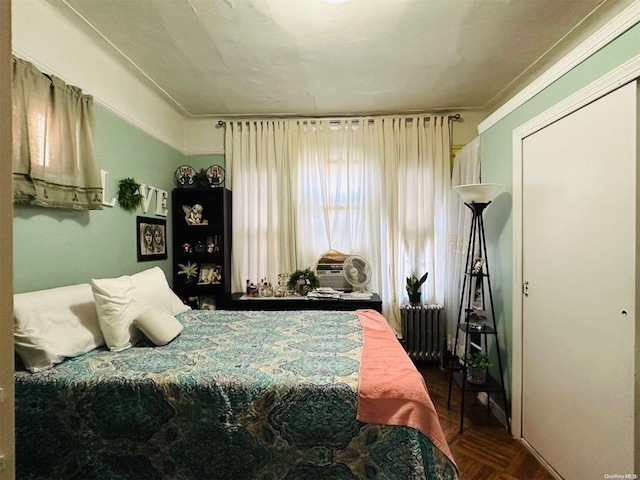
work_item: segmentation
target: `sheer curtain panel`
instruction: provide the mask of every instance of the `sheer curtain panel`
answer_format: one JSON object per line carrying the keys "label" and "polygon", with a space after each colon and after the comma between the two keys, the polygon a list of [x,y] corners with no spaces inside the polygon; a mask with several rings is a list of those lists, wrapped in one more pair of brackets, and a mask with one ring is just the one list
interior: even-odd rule
{"label": "sheer curtain panel", "polygon": [[428,279],[422,290],[422,302],[443,304],[445,292],[445,263],[447,226],[446,215],[450,192],[450,148],[449,121],[447,115],[426,117],[404,118],[383,120],[380,126],[385,149],[386,193],[384,210],[387,216],[387,226],[390,238],[385,250],[388,257],[383,265],[391,266],[387,274],[389,285],[387,293],[390,309],[386,317],[397,332],[401,330],[398,305],[408,300],[405,288],[406,278],[414,271],[418,277],[429,271]]}
{"label": "sheer curtain panel", "polygon": [[[452,192],[449,206],[448,219],[447,255],[446,260],[447,270],[445,289],[446,294],[445,301],[445,311],[447,322],[447,343],[449,351],[453,351],[453,344],[456,330],[459,319],[460,296],[462,292],[462,287],[472,216],[469,208],[465,206],[457,192]],[[480,137],[476,138],[459,150],[455,157],[452,175],[452,188],[459,185],[480,183]]]}
{"label": "sheer curtain panel", "polygon": [[91,210],[102,209],[102,191],[100,171],[97,163],[94,146],[93,98],[83,94],[79,88],[67,85],[57,77],[45,75],[30,63],[13,57],[13,153],[14,203],[80,210]]}
{"label": "sheer curtain panel", "polygon": [[[344,120],[340,122],[319,121],[301,126],[299,130],[299,147],[297,189],[297,208],[298,226],[297,237],[300,241],[298,251],[297,260],[300,265],[314,265],[322,253],[331,250],[361,255],[374,264],[378,263],[380,256],[380,243],[384,236],[381,232],[382,219],[380,198],[383,180],[383,158],[375,143],[374,130],[370,128],[367,121]],[[375,267],[369,290],[379,291],[380,269]]]}
{"label": "sheer curtain panel", "polygon": [[290,272],[296,269],[295,259],[297,250],[296,221],[293,210],[296,163],[292,159],[293,152],[297,151],[295,130],[297,124],[286,121],[253,121],[249,122],[231,122],[227,124],[225,135],[226,160],[228,167],[227,185],[233,191],[232,214],[232,291],[244,291],[247,279],[256,282],[262,278],[275,282],[279,273]]}

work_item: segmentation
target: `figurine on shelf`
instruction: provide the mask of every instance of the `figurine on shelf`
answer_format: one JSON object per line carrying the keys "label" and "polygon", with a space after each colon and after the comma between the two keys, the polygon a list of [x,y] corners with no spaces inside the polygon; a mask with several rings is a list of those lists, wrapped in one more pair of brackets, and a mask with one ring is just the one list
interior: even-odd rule
{"label": "figurine on shelf", "polygon": [[477,274],[482,273],[482,268],[484,264],[484,259],[480,257],[476,257],[473,264],[472,269],[472,274]]}
{"label": "figurine on shelf", "polygon": [[271,282],[268,282],[266,278],[262,278],[257,284],[246,280],[246,295],[252,297],[274,297],[274,290]]}
{"label": "figurine on shelf", "polygon": [[217,236],[208,236],[207,239],[207,247],[206,249],[207,253],[212,253],[217,252],[219,251],[218,238]]}
{"label": "figurine on shelf", "polygon": [[274,292],[275,296],[280,297],[290,296],[293,294],[293,290],[290,288],[288,286],[290,274],[288,273],[279,273],[278,278],[277,287]]}
{"label": "figurine on shelf", "polygon": [[258,287],[253,283],[250,283],[250,280],[246,279],[246,293],[247,295],[252,297],[257,296],[258,291]]}
{"label": "figurine on shelf", "polygon": [[220,284],[222,283],[222,279],[221,266],[219,265],[214,265],[212,269],[212,273],[211,282],[213,284]]}
{"label": "figurine on shelf", "polygon": [[191,207],[184,205],[182,207],[186,215],[185,218],[187,225],[207,225],[208,221],[203,218],[203,206],[199,204],[195,204]]}
{"label": "figurine on shelf", "polygon": [[270,282],[267,282],[266,277],[265,279],[261,279],[258,289],[258,295],[261,297],[272,297],[273,295],[273,289]]}

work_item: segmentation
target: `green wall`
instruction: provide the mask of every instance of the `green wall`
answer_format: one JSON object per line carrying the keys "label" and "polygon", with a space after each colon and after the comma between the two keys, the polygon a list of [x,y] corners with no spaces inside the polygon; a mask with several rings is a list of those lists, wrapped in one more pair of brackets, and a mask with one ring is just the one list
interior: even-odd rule
{"label": "green wall", "polygon": [[[118,207],[105,206],[102,211],[82,212],[16,206],[14,216],[14,289],[16,293],[87,282],[92,278],[117,276],[134,273],[158,265],[164,270],[171,284],[171,258],[165,261],[137,262],[136,245],[136,219],[137,215],[157,218],[154,196],[146,214],[140,209],[131,215]],[[96,148],[101,169],[108,172],[105,197],[106,202],[115,197],[118,179],[133,177],[136,181],[168,192],[167,209],[168,247],[170,252],[171,192],[174,187],[174,171],[179,165],[188,164],[199,170],[213,164],[224,165],[224,155],[207,155],[187,156],[128,123],[101,105],[95,105]]]}
{"label": "green wall", "polygon": [[510,391],[511,361],[513,278],[512,189],[513,185],[512,172],[512,134],[513,130],[560,102],[640,53],[640,23],[635,26],[567,73],[523,105],[483,133],[481,137],[482,182],[503,184],[507,192],[499,196],[485,214],[485,226],[490,247],[489,258],[492,262],[492,288],[495,299],[503,362],[506,366],[508,394]]}

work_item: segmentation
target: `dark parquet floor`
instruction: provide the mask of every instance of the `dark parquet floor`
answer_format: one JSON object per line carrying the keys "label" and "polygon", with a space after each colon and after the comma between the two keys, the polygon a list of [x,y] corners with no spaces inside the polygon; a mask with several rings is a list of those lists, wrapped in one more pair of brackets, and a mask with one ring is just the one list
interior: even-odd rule
{"label": "dark parquet floor", "polygon": [[526,448],[508,432],[505,426],[500,423],[476,397],[474,393],[467,393],[465,399],[465,413],[463,434],[459,432],[461,390],[454,385],[452,392],[451,410],[447,410],[447,404],[449,381],[449,371],[436,365],[416,365],[425,378],[431,397],[439,416],[442,427],[460,472],[460,480],[553,480],[554,478]]}

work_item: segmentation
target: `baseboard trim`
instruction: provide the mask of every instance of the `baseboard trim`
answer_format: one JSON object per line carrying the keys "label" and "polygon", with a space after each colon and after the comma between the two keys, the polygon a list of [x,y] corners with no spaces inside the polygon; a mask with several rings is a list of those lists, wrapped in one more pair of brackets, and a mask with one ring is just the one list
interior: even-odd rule
{"label": "baseboard trim", "polygon": [[489,405],[489,409],[496,419],[506,427],[508,427],[508,418],[503,408],[493,399],[485,392],[480,392],[477,398],[483,405],[487,405],[487,403],[490,399]]}
{"label": "baseboard trim", "polygon": [[540,463],[556,480],[565,480],[559,474],[527,441],[521,438],[519,441]]}

